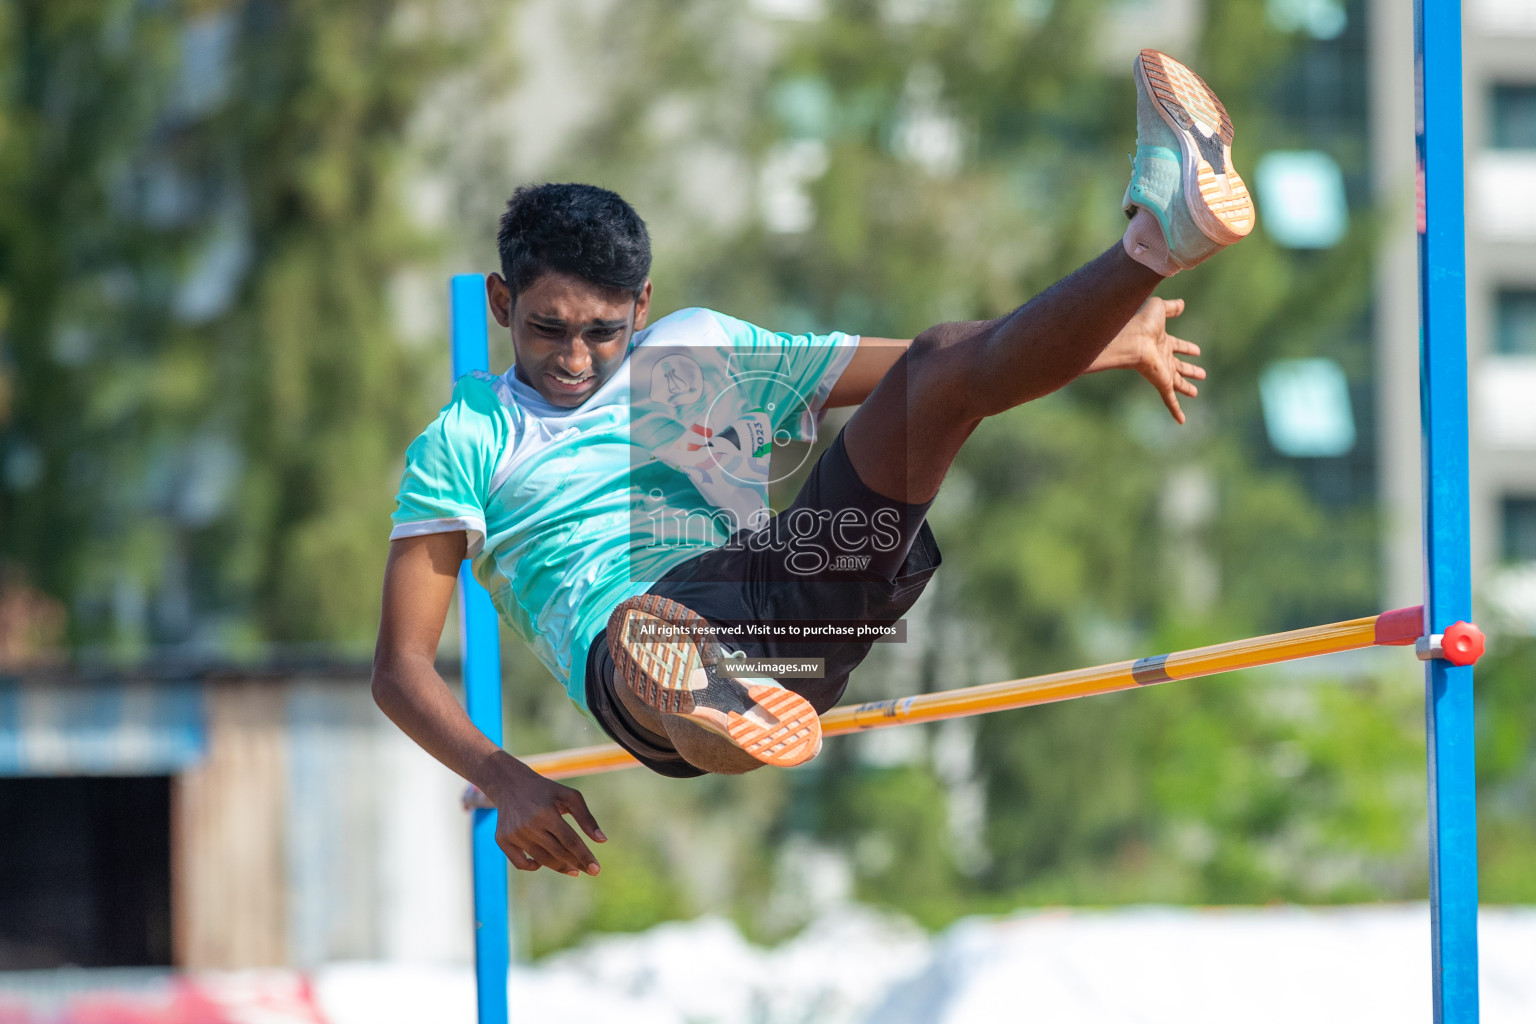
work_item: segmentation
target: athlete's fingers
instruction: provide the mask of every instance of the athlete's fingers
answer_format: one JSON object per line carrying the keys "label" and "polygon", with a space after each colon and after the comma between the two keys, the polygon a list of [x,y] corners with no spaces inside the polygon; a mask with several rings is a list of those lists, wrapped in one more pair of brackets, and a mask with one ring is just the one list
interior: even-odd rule
{"label": "athlete's fingers", "polygon": [[568,862],[573,864],[578,869],[594,875],[598,873],[599,867],[597,861],[581,838],[563,818],[558,818],[548,831],[549,840],[560,847]]}
{"label": "athlete's fingers", "polygon": [[572,817],[586,834],[596,842],[606,842],[606,837],[587,806],[583,796],[578,790],[568,789],[561,802],[561,809]]}
{"label": "athlete's fingers", "polygon": [[536,845],[542,852],[541,862],[552,869],[568,875],[580,875],[582,865],[569,855],[564,847],[552,833],[548,825],[542,821],[528,824],[528,846]]}
{"label": "athlete's fingers", "polygon": [[499,846],[514,868],[520,871],[537,871],[540,865],[534,860],[522,849],[509,841],[498,841]]}
{"label": "athlete's fingers", "polygon": [[1186,380],[1181,377],[1176,380],[1174,386],[1177,391],[1185,395],[1192,397],[1198,396],[1198,388],[1192,383]]}
{"label": "athlete's fingers", "polygon": [[1164,313],[1165,317],[1170,318],[1176,317],[1180,315],[1184,312],[1186,304],[1182,298],[1164,299]]}
{"label": "athlete's fingers", "polygon": [[1181,425],[1185,423],[1185,417],[1180,406],[1176,393],[1172,387],[1159,388],[1165,404],[1175,420]]}
{"label": "athlete's fingers", "polygon": [[1173,351],[1180,354],[1199,356],[1202,353],[1199,345],[1181,338],[1175,337],[1170,335],[1169,337],[1173,344]]}
{"label": "athlete's fingers", "polygon": [[1198,380],[1202,380],[1206,379],[1207,374],[1204,368],[1196,364],[1187,363],[1181,360],[1174,361],[1176,371],[1181,375],[1187,378]]}
{"label": "athlete's fingers", "polygon": [[541,840],[531,835],[523,835],[517,839],[530,857],[537,861],[541,867],[547,867],[551,870],[557,870],[563,875],[578,875],[582,873],[549,850]]}

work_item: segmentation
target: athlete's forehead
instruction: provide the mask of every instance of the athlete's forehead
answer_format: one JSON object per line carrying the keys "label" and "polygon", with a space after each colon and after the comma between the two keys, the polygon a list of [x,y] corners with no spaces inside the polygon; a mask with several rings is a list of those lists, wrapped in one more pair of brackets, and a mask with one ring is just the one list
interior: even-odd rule
{"label": "athlete's forehead", "polygon": [[572,325],[622,327],[630,323],[637,299],[625,290],[599,286],[575,276],[551,271],[540,275],[516,296],[513,309],[517,316],[530,321],[551,326],[567,326]]}
{"label": "athlete's forehead", "polygon": [[[553,326],[566,326],[569,321],[563,317],[556,315],[550,315],[529,311],[526,315],[526,319],[537,324]],[[601,327],[621,327],[626,326],[628,322],[627,318],[616,318],[610,319],[592,318],[585,321],[586,325]]]}

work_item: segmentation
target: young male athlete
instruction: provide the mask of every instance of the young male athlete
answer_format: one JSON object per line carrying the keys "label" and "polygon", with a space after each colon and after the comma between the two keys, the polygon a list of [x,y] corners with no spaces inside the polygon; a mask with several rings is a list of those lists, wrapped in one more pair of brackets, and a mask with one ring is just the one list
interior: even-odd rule
{"label": "young male athlete", "polygon": [[[644,224],[622,198],[588,185],[546,185],[519,189],[509,202],[498,236],[502,273],[487,280],[495,321],[510,332],[517,364],[503,376],[475,373],[460,380],[442,414],[410,447],[394,520],[373,683],[380,708],[425,749],[486,794],[498,808],[498,842],[518,869],[598,873],[598,863],[564,814],[597,842],[605,839],[579,792],[536,774],[479,733],[432,665],[460,563],[468,556],[502,616],[609,736],[658,773],[681,777],[802,763],[820,750],[819,714],[834,706],[874,638],[860,628],[895,623],[912,605],[940,561],[925,515],[960,447],[981,420],[1054,391],[1086,372],[1133,367],[1157,387],[1174,418],[1205,372],[1180,358],[1200,351],[1165,331],[1184,304],[1150,297],[1163,278],[1201,262],[1252,231],[1254,208],[1231,162],[1232,126],[1217,98],[1197,75],[1162,53],[1145,49],[1135,61],[1139,141],[1123,206],[1131,221],[1120,243],[1018,309],[996,320],[940,324],[909,340],[776,334],[713,311],[687,308],[648,326],[650,247]],[[794,435],[810,440],[823,409],[859,405],[786,510],[769,515],[770,454]],[[813,663],[821,675],[778,678],[755,662],[776,657]]]}

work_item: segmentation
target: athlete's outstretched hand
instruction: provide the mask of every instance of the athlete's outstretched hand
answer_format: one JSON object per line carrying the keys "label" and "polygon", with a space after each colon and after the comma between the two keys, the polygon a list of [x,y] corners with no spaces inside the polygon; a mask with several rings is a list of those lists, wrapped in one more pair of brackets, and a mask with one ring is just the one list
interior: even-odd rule
{"label": "athlete's outstretched hand", "polygon": [[496,842],[517,870],[533,871],[546,867],[573,876],[599,874],[600,866],[587,845],[563,816],[569,815],[592,840],[601,843],[607,839],[577,790],[545,778],[515,760],[518,771],[488,794],[498,810]]}
{"label": "athlete's outstretched hand", "polygon": [[1192,381],[1206,379],[1205,369],[1180,357],[1201,355],[1199,345],[1173,336],[1167,329],[1167,320],[1183,313],[1186,303],[1181,299],[1165,300],[1155,296],[1149,298],[1088,369],[1087,373],[1116,368],[1133,368],[1156,388],[1174,419],[1182,425],[1185,421],[1178,395],[1196,396],[1199,390]]}

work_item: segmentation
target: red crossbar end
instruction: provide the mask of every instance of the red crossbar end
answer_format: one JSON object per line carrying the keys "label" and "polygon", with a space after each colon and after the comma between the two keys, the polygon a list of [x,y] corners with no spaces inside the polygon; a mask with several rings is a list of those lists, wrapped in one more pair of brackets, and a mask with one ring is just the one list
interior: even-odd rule
{"label": "red crossbar end", "polygon": [[1444,658],[1453,664],[1462,666],[1474,664],[1485,652],[1486,638],[1482,631],[1474,624],[1462,621],[1458,621],[1445,629],[1442,645]]}
{"label": "red crossbar end", "polygon": [[1375,625],[1374,643],[1377,645],[1412,646],[1423,632],[1423,605],[1385,611],[1378,616]]}

